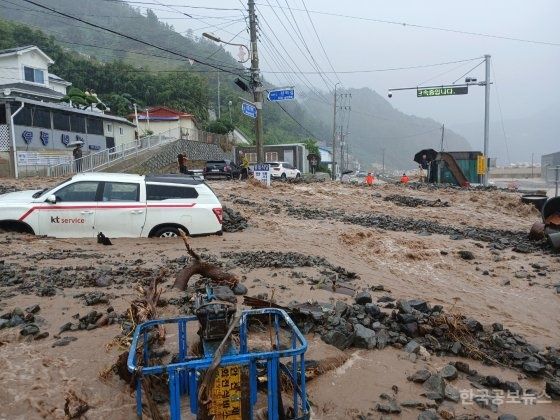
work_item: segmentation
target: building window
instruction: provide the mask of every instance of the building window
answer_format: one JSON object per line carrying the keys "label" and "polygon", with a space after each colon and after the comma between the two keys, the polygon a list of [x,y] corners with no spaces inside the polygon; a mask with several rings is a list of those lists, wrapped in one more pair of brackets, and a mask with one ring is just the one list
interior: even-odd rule
{"label": "building window", "polygon": [[103,201],[133,201],[131,202],[139,201],[140,189],[140,185],[131,183],[105,182],[104,187],[102,198]]}
{"label": "building window", "polygon": [[112,124],[107,124],[107,131],[108,133],[112,133]]}
{"label": "building window", "polygon": [[64,131],[70,131],[70,115],[59,111],[53,111],[53,123],[54,129]]}
{"label": "building window", "polygon": [[256,163],[257,161],[257,154],[255,153],[246,153],[247,158],[249,161],[249,163]]}
{"label": "building window", "polygon": [[73,114],[70,115],[71,131],[75,132],[84,133],[85,133],[85,118],[81,116]]}
{"label": "building window", "polygon": [[278,161],[278,152],[266,152],[265,155],[265,161],[268,162],[273,162]]}
{"label": "building window", "polygon": [[35,127],[46,128],[50,129],[51,128],[51,124],[50,111],[39,108],[34,108],[33,111],[33,126]]}
{"label": "building window", "polygon": [[119,127],[119,134],[122,135],[123,135],[123,128],[121,127]]}
{"label": "building window", "polygon": [[31,109],[27,107],[25,107],[19,111],[15,116],[14,119],[14,123],[15,125],[26,126],[31,126]]}
{"label": "building window", "polygon": [[40,69],[36,69],[29,67],[25,66],[24,69],[24,77],[26,81],[31,82],[42,84],[44,84],[45,83],[44,78],[44,71]]}
{"label": "building window", "polygon": [[146,188],[147,200],[160,201],[174,199],[192,199],[198,197],[198,193],[196,189],[191,187],[176,186],[172,186],[153,184],[146,184]]}
{"label": "building window", "polygon": [[0,104],[0,124],[5,124],[7,123],[6,116],[6,109],[4,104]]}
{"label": "building window", "polygon": [[90,134],[99,135],[103,135],[103,123],[101,119],[88,118],[87,121],[87,133]]}

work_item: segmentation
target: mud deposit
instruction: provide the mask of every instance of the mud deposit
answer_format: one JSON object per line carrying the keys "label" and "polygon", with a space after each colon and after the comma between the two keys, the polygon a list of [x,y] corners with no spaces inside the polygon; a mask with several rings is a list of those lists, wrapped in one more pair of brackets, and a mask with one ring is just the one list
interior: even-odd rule
{"label": "mud deposit", "polygon": [[[306,358],[315,370],[307,386],[314,419],[436,419],[507,419],[560,418],[560,257],[543,244],[528,241],[527,232],[540,215],[529,205],[521,204],[519,195],[499,191],[417,188],[386,185],[372,188],[326,183],[275,183],[268,189],[240,182],[211,182],[211,186],[226,207],[227,228],[223,236],[196,237],[188,241],[203,259],[235,274],[253,298],[273,299],[276,304],[293,310],[310,344]],[[177,272],[190,261],[181,239],[111,239],[114,246],[104,246],[91,239],[56,239],[4,232],[0,236],[0,419],[136,418],[133,397],[128,386],[108,369],[126,348],[114,337],[125,337],[135,327],[128,323],[126,313],[140,286],[146,287],[162,268],[166,269],[158,311],[161,318],[192,312],[192,286],[184,292],[171,288]],[[29,180],[4,184],[2,191],[43,187],[50,182]],[[517,400],[510,395],[537,395],[536,399]],[[243,296],[227,295],[242,305]],[[192,285],[205,283],[199,276],[191,281]],[[182,418],[195,418],[185,412]]]}

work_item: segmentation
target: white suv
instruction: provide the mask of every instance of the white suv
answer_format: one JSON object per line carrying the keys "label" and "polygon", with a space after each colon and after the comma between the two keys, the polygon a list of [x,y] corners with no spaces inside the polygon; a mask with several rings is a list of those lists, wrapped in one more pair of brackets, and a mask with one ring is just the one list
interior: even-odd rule
{"label": "white suv", "polygon": [[297,178],[301,177],[300,171],[292,165],[286,162],[265,162],[270,165],[271,175],[272,178],[279,178],[283,180],[290,178]]}
{"label": "white suv", "polygon": [[50,189],[16,192],[0,195],[0,228],[7,228],[42,235],[73,238],[86,237],[94,237],[100,232],[111,238],[124,237],[162,237],[177,236],[179,227],[191,235],[214,234],[222,234],[222,206],[213,192],[202,180],[192,176],[176,175],[154,175],[146,176],[127,174],[95,173],[80,173]]}

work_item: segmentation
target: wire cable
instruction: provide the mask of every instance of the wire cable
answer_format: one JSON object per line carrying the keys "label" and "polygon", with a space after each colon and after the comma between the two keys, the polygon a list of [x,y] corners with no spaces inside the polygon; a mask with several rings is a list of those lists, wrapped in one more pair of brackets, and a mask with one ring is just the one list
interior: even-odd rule
{"label": "wire cable", "polygon": [[457,81],[461,79],[472,71],[479,67],[481,65],[486,61],[484,60],[482,61],[470,69],[454,81],[452,82],[453,86]]}
{"label": "wire cable", "polygon": [[501,125],[502,131],[504,138],[504,142],[506,150],[506,154],[508,162],[509,165],[511,162],[509,151],[508,139],[506,134],[503,116],[499,92],[498,88],[498,84],[496,81],[496,77],[495,73],[494,66],[492,66],[492,72],[494,81],[494,85],[496,88],[496,94],[500,116]]}
{"label": "wire cable", "polygon": [[[408,27],[453,33],[474,36],[498,39],[528,43],[560,47],[560,43],[556,42],[535,40],[490,34],[478,32],[431,26],[402,22],[364,17],[328,12],[313,10],[309,10],[310,13],[352,19],[367,21],[386,24],[395,25],[402,27]],[[293,10],[303,12],[306,10],[293,8]],[[261,5],[265,6],[267,5],[261,4]]]}
{"label": "wire cable", "polygon": [[59,11],[53,8],[37,3],[32,0],[22,0],[27,3],[32,4],[60,15],[83,23],[93,27],[101,29],[108,32],[136,42],[144,44],[168,53],[192,60],[200,64],[213,68],[218,69],[231,74],[242,77],[246,77],[229,70],[221,68],[213,64],[207,63],[197,58],[163,47],[157,45],[117,31],[101,26],[71,15]]}

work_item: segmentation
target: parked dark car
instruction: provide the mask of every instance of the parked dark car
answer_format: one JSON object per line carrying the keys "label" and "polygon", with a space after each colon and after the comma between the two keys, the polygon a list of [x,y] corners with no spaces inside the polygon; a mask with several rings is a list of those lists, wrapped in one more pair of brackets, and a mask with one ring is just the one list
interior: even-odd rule
{"label": "parked dark car", "polygon": [[232,161],[230,160],[213,160],[211,161],[207,161],[203,171],[204,178],[207,179],[216,178],[236,179],[240,178],[241,168]]}

